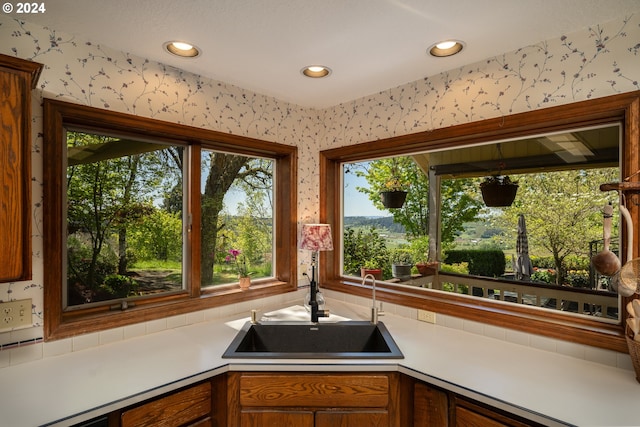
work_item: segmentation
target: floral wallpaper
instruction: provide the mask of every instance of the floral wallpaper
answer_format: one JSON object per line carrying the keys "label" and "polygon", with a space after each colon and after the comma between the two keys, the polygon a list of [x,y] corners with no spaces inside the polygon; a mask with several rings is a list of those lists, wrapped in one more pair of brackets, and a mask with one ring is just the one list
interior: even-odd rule
{"label": "floral wallpaper", "polygon": [[[33,95],[33,228],[34,268],[32,281],[0,284],[0,300],[33,298],[34,327],[0,334],[0,346],[40,338],[42,334],[43,265],[42,256],[42,97],[48,97],[173,122],[298,146],[299,150],[298,224],[318,221],[318,166],[320,150],[459,124],[629,91],[640,90],[640,15],[633,15],[549,40],[476,63],[322,110],[308,109],[118,51],[37,25],[0,16],[0,53],[41,62],[45,67]],[[307,255],[300,252],[301,261]]]}
{"label": "floral wallpaper", "polygon": [[351,144],[434,129],[522,112],[640,89],[640,15],[636,15],[592,27],[584,31],[549,40],[457,69],[432,76],[364,98],[323,110],[323,122],[326,127],[320,146],[321,150]]}

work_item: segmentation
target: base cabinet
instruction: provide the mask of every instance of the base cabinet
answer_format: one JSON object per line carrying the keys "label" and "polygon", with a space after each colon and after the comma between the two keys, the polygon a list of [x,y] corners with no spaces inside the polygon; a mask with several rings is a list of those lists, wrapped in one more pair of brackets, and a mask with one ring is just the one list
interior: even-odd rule
{"label": "base cabinet", "polygon": [[445,427],[449,426],[449,398],[446,392],[421,382],[416,382],[414,386],[414,402],[413,407],[414,421],[413,425],[416,427]]}
{"label": "base cabinet", "polygon": [[255,426],[270,427],[358,427],[362,426],[381,427],[399,427],[399,414],[398,399],[391,398],[398,395],[398,374],[394,373],[340,374],[276,373],[230,373],[228,377],[227,401],[229,410],[227,427],[251,427]]}
{"label": "base cabinet", "polygon": [[416,381],[414,385],[413,408],[413,427],[537,427],[541,425],[510,414],[504,411],[470,400],[428,384]]}
{"label": "base cabinet", "polygon": [[542,425],[405,375],[395,372],[340,373],[262,372],[229,372],[166,394],[104,415],[96,419],[79,424],[78,427],[346,427],[540,427]]}
{"label": "base cabinet", "polygon": [[169,392],[165,394],[122,409],[111,412],[92,420],[76,424],[75,427],[211,427],[224,427],[226,423],[226,378],[223,374],[204,381]]}
{"label": "base cabinet", "polygon": [[453,415],[455,421],[454,426],[465,427],[537,427],[542,425],[519,418],[505,412],[458,397],[454,398],[454,411]]}
{"label": "base cabinet", "polygon": [[136,407],[123,411],[121,417],[121,427],[156,427],[160,426],[173,427],[212,427],[211,417],[212,403],[211,385],[208,381],[148,402]]}

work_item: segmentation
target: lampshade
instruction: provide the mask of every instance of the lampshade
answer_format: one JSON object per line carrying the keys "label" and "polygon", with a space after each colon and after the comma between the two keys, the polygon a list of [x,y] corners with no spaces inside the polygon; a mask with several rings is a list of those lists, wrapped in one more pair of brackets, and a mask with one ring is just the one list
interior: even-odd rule
{"label": "lampshade", "polygon": [[304,224],[302,228],[302,233],[301,237],[300,248],[313,251],[326,251],[333,250],[333,246],[331,234],[331,228],[329,224]]}

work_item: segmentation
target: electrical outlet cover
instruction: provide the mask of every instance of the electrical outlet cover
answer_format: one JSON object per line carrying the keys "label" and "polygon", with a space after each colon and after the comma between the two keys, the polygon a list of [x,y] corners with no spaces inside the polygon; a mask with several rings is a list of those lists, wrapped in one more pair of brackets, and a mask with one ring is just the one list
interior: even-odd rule
{"label": "electrical outlet cover", "polygon": [[429,311],[425,310],[418,310],[418,316],[417,314],[418,320],[425,322],[430,323],[436,324],[436,313],[434,312]]}
{"label": "electrical outlet cover", "polygon": [[32,299],[25,299],[23,300],[18,300],[0,303],[0,330],[5,329],[10,329],[22,326],[32,326]]}

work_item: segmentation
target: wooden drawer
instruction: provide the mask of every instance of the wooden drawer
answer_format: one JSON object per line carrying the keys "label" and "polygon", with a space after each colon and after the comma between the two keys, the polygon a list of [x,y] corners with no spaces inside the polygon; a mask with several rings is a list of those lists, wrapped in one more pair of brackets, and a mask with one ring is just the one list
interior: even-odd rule
{"label": "wooden drawer", "polygon": [[330,375],[322,374],[302,374],[298,375],[268,374],[243,374],[240,379],[240,406],[245,407],[356,407],[362,408],[367,407],[387,408],[389,400],[389,377],[383,374],[349,375],[334,374]]}
{"label": "wooden drawer", "polygon": [[359,427],[363,426],[372,427],[388,427],[390,424],[388,411],[379,410],[379,411],[360,412],[356,411],[350,412],[324,411],[318,411],[316,414],[315,427]]}
{"label": "wooden drawer", "polygon": [[314,413],[310,411],[259,411],[244,411],[241,415],[240,427],[288,427],[292,426],[297,427],[314,427]]}
{"label": "wooden drawer", "polygon": [[173,427],[182,426],[199,418],[209,415],[211,411],[211,384],[207,382],[183,390],[164,397],[160,398],[123,412],[121,418],[121,427],[143,426],[164,427]]}

